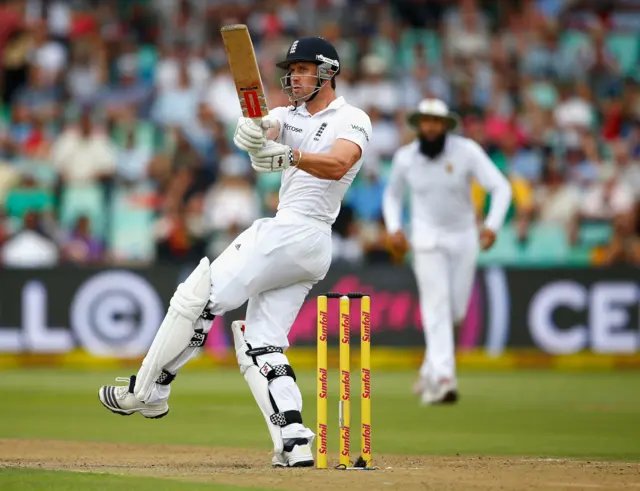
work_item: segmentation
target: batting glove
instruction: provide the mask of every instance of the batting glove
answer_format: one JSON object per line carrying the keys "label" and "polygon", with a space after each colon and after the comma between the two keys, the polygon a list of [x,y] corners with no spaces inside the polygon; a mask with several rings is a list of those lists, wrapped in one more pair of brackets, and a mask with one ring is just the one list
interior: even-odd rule
{"label": "batting glove", "polygon": [[266,173],[273,172],[280,172],[290,166],[294,160],[294,155],[290,146],[271,141],[267,141],[260,150],[249,152],[252,167],[258,172]]}
{"label": "batting glove", "polygon": [[266,130],[275,126],[275,120],[271,119],[268,116],[259,120],[255,120],[250,118],[240,117],[238,121],[233,140],[235,144],[239,149],[247,152],[259,150],[267,141],[266,134]]}

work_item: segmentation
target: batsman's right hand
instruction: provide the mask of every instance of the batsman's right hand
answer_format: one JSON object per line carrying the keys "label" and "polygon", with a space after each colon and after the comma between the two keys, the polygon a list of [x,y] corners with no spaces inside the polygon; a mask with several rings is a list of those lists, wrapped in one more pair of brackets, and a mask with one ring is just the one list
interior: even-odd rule
{"label": "batsman's right hand", "polygon": [[238,121],[233,141],[238,148],[246,152],[257,151],[261,149],[263,145],[267,142],[266,131],[274,125],[274,121],[266,117],[259,120],[244,117],[240,117]]}

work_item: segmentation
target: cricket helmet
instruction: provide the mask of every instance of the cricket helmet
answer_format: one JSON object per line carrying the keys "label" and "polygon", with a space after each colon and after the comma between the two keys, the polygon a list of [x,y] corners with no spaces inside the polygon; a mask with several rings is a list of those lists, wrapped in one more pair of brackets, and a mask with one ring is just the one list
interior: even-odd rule
{"label": "cricket helmet", "polygon": [[[307,36],[296,39],[290,46],[287,52],[285,59],[275,64],[280,68],[288,71],[291,64],[295,62],[310,62],[316,64],[318,68],[315,90],[307,100],[312,100],[320,89],[324,81],[330,80],[340,73],[340,63],[337,51],[331,43],[323,38],[311,36]],[[282,89],[289,97],[292,102],[297,102],[293,97],[291,88],[290,73],[288,73],[281,78]]]}

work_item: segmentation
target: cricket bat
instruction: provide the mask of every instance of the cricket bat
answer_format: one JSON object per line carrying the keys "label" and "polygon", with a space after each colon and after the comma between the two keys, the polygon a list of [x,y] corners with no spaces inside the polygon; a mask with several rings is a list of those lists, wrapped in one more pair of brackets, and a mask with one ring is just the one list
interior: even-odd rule
{"label": "cricket bat", "polygon": [[221,33],[235,84],[243,116],[248,118],[257,119],[267,116],[269,112],[265,94],[253,45],[247,26],[243,24],[222,26]]}

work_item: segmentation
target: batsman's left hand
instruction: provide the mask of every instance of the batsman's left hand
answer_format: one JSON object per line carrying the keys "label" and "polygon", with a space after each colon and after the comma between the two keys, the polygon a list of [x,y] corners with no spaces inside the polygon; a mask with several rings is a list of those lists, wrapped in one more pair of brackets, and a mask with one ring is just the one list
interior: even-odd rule
{"label": "batsman's left hand", "polygon": [[267,141],[259,150],[249,152],[252,167],[258,172],[266,173],[275,172],[280,172],[287,168],[293,163],[294,157],[293,152],[290,146],[271,141]]}
{"label": "batsman's left hand", "polygon": [[480,233],[480,245],[482,250],[486,250],[490,249],[493,245],[496,239],[496,232],[488,228],[483,228]]}
{"label": "batsman's left hand", "polygon": [[253,119],[244,117],[240,117],[237,124],[233,140],[236,146],[241,150],[248,152],[260,150],[263,145],[267,142],[267,129],[274,127],[278,121],[268,115],[260,119]]}

